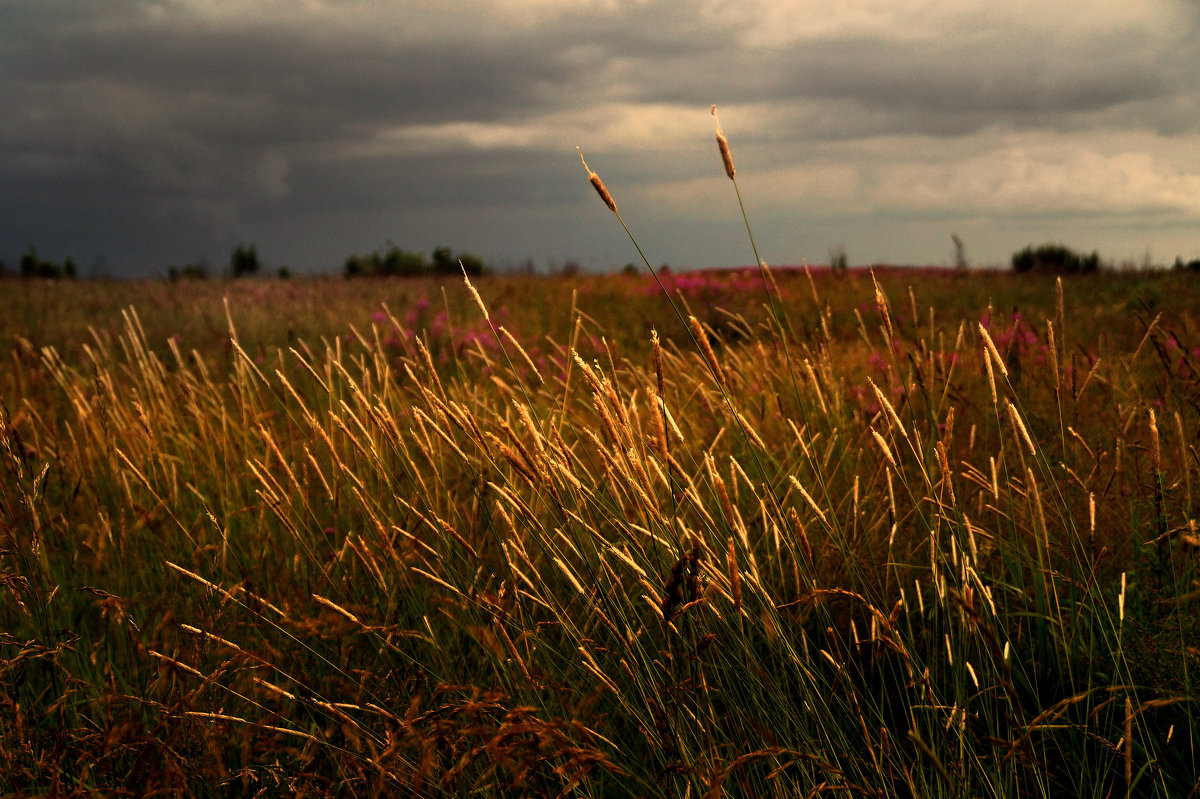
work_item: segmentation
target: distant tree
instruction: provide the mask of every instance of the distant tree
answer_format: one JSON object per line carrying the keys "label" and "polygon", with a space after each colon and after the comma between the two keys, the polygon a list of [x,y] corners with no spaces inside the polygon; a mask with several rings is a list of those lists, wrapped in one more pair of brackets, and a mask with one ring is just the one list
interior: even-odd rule
{"label": "distant tree", "polygon": [[472,276],[480,276],[484,274],[486,270],[485,262],[479,257],[470,253],[463,252],[458,254],[456,262],[467,275]]}
{"label": "distant tree", "polygon": [[404,250],[391,243],[384,253],[377,250],[364,255],[354,254],[347,257],[343,267],[343,275],[348,278],[370,276],[389,276],[412,277],[433,274],[445,276],[461,275],[464,268],[469,276],[479,276],[488,270],[482,259],[470,253],[462,252],[455,255],[449,247],[439,247],[433,251],[431,259],[427,261],[423,253]]}
{"label": "distant tree", "polygon": [[574,277],[578,275],[581,269],[581,266],[577,260],[569,259],[563,263],[559,270],[559,274],[564,277]]}
{"label": "distant tree", "polygon": [[[344,263],[343,271],[344,277],[387,276],[415,277],[428,274],[431,268],[423,253],[416,251],[406,251],[393,244],[389,244],[388,248],[382,252],[378,250],[365,254],[351,254]],[[454,263],[451,256],[446,256]]]}
{"label": "distant tree", "polygon": [[839,244],[830,250],[830,264],[833,271],[837,273],[844,273],[848,268],[848,257],[844,245]]}
{"label": "distant tree", "polygon": [[65,277],[70,278],[76,277],[76,268],[74,262],[69,256],[62,265],[40,258],[34,245],[30,244],[20,260],[20,275],[25,278],[45,278],[56,279]]}
{"label": "distant tree", "polygon": [[1099,255],[1096,251],[1087,255],[1082,255],[1061,244],[1046,244],[1035,248],[1031,245],[1013,254],[1012,259],[1013,270],[1020,273],[1028,272],[1058,274],[1069,273],[1089,273],[1097,271],[1099,267]]}
{"label": "distant tree", "polygon": [[411,277],[418,276],[426,273],[429,269],[423,253],[406,251],[392,244],[381,259],[381,274]]}
{"label": "distant tree", "polygon": [[956,234],[952,234],[951,237],[954,247],[954,264],[956,269],[965,270],[969,268],[969,262],[966,256],[965,245],[962,239]]}
{"label": "distant tree", "polygon": [[20,262],[20,273],[22,277],[29,278],[38,276],[39,268],[42,262],[38,255],[36,248],[33,244],[29,244],[25,253],[23,253]]}
{"label": "distant tree", "polygon": [[636,264],[631,262],[624,265],[621,270],[621,275],[628,277],[637,277],[640,273],[640,271]]}
{"label": "distant tree", "polygon": [[344,276],[348,278],[361,277],[374,275],[376,271],[375,263],[370,256],[363,256],[356,254],[352,254],[344,261],[343,272]]}
{"label": "distant tree", "polygon": [[433,273],[437,275],[459,275],[464,269],[468,275],[477,276],[484,274],[486,267],[482,259],[475,255],[465,252],[460,252],[455,256],[449,247],[440,246],[431,253],[431,265]]}
{"label": "distant tree", "polygon": [[230,265],[230,272],[234,278],[258,274],[261,264],[254,244],[247,246],[240,244],[231,252]]}
{"label": "distant tree", "polygon": [[168,279],[174,281],[181,279],[198,280],[206,279],[209,275],[208,266],[202,262],[192,262],[180,268],[173,266],[168,267]]}
{"label": "distant tree", "polygon": [[449,275],[458,271],[458,266],[450,248],[443,246],[439,246],[432,251],[431,258],[431,263],[434,274]]}
{"label": "distant tree", "polygon": [[280,265],[277,270],[277,277],[280,279],[288,279],[291,277],[291,273],[289,267],[285,265]]}

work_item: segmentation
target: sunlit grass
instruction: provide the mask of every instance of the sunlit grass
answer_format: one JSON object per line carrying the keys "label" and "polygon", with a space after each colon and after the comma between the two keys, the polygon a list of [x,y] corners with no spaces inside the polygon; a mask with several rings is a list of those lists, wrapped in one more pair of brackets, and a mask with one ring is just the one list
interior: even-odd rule
{"label": "sunlit grass", "polygon": [[135,781],[141,790],[200,794],[289,790],[323,794],[667,796],[1185,796],[1196,788],[1197,528],[1200,333],[1196,284],[1174,276],[1038,279],[749,271],[748,275],[425,282],[303,280],[109,286],[1,283],[11,368],[3,389],[0,778],[9,793],[107,792]]}

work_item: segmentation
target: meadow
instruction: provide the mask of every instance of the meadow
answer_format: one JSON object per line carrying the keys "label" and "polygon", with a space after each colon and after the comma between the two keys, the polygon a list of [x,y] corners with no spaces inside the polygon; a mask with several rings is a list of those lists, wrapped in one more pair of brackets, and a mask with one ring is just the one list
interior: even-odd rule
{"label": "meadow", "polygon": [[466,282],[320,279],[118,283],[0,282],[0,327],[4,340],[0,667],[0,780],[5,794],[217,794],[581,796],[1187,796],[1197,790],[1197,477],[1200,418],[1200,282],[1185,274],[1049,277],[879,269],[875,274],[790,271],[633,277],[487,278]]}
{"label": "meadow", "polygon": [[[0,375],[0,791],[15,795],[605,796],[1176,797],[1200,794],[1196,679],[1199,666],[1200,282],[1187,273],[1052,275],[915,270],[769,270],[572,278],[318,279],[101,283],[0,281],[0,336],[8,363]],[[616,203],[589,169],[599,196],[615,215]],[[735,176],[726,141],[717,133],[727,176]]]}

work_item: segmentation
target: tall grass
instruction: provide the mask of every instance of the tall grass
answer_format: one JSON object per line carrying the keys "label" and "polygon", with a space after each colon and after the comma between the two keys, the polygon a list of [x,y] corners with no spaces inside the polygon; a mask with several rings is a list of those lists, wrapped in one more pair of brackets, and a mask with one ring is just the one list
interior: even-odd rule
{"label": "tall grass", "polygon": [[1189,796],[1197,784],[1197,431],[1200,426],[1195,317],[1183,310],[1143,319],[1129,311],[1106,337],[1081,341],[1068,284],[1038,283],[1049,311],[1040,317],[920,308],[915,292],[895,297],[896,282],[774,274],[759,260],[766,308],[726,314],[657,283],[677,306],[622,345],[576,302],[553,337],[495,313],[501,283],[447,287],[457,325],[493,333],[439,341],[408,326],[400,309],[314,340],[300,335],[266,349],[246,334],[234,303],[222,312],[225,348],[207,352],[149,338],[135,309],[73,352],[18,346],[3,415],[0,779],[8,793],[258,793],[563,796]]}

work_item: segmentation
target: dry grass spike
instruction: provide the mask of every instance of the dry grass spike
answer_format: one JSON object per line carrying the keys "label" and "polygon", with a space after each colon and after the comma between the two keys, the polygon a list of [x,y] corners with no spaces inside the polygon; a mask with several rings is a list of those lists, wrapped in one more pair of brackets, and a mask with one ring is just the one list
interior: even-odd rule
{"label": "dry grass spike", "polygon": [[724,167],[727,175],[729,179],[734,180],[736,171],[728,142],[721,129],[717,115],[716,105],[711,105],[711,113],[716,123],[716,138]]}
{"label": "dry grass spike", "polygon": [[588,174],[588,178],[598,194],[608,208],[614,213],[618,213],[615,201],[599,176],[589,168],[582,154],[581,149],[577,147],[583,165]]}

